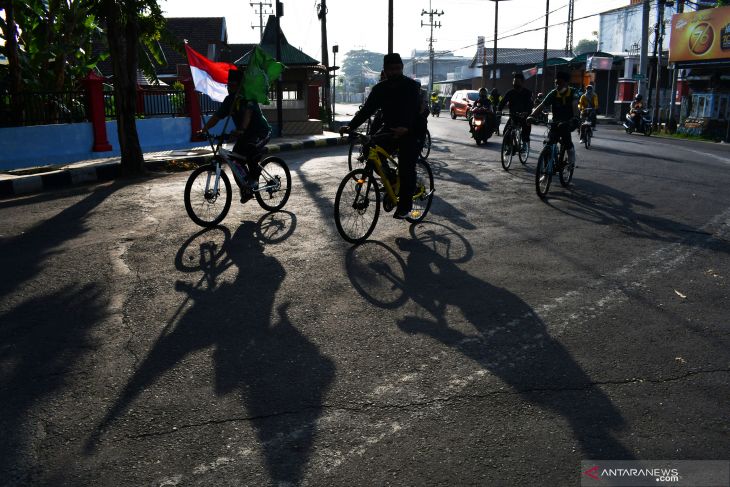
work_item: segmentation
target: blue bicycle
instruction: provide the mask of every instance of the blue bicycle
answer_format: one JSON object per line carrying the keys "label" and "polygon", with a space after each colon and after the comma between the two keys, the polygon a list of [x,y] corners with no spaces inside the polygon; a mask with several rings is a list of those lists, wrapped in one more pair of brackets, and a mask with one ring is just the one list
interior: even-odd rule
{"label": "blue bicycle", "polygon": [[[554,174],[559,174],[560,182],[563,187],[568,187],[572,181],[575,165],[566,162],[567,150],[560,142],[560,137],[558,128],[561,124],[570,122],[548,122],[549,129],[546,138],[543,142],[544,146],[538,158],[535,177],[536,192],[540,198],[545,199]],[[531,117],[527,120],[534,124],[538,121]]]}

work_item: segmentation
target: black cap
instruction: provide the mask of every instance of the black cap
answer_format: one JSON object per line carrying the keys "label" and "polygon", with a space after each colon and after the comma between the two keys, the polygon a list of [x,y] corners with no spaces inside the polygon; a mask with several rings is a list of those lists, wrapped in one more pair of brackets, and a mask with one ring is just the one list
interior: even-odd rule
{"label": "black cap", "polygon": [[238,83],[242,81],[244,75],[243,70],[234,69],[230,69],[228,72],[228,83]]}
{"label": "black cap", "polygon": [[398,53],[389,53],[384,56],[383,60],[383,64],[384,66],[388,65],[397,64],[403,65],[403,63],[401,57]]}
{"label": "black cap", "polygon": [[516,71],[512,73],[513,80],[514,79],[520,79],[524,81],[524,74],[520,71]]}
{"label": "black cap", "polygon": [[556,73],[555,77],[556,79],[566,81],[566,82],[569,81],[570,77],[569,73],[568,73],[564,71],[560,71]]}

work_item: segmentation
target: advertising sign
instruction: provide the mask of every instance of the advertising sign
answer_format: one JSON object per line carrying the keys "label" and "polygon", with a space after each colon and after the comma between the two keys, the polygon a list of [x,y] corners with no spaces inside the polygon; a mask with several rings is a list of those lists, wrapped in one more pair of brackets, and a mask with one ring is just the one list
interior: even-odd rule
{"label": "advertising sign", "polygon": [[690,12],[673,15],[670,45],[669,62],[713,61],[726,59],[730,61],[730,7],[719,7],[694,12]]}

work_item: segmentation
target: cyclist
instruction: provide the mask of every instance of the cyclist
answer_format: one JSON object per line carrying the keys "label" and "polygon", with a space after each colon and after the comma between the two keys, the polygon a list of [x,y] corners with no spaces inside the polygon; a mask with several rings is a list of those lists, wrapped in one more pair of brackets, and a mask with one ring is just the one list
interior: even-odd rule
{"label": "cyclist", "polygon": [[222,119],[230,115],[236,128],[234,133],[237,137],[232,152],[246,158],[247,173],[246,182],[250,188],[243,188],[241,201],[246,202],[254,196],[250,189],[255,189],[260,173],[258,162],[265,146],[271,138],[271,128],[256,101],[243,99],[239,89],[244,77],[243,71],[231,69],[228,74],[228,81],[227,86],[228,94],[217,111],[205,123],[198,134],[203,134],[213,127]]}
{"label": "cyclist", "polygon": [[[524,80],[524,76],[522,72],[517,71],[512,73],[513,81],[513,89],[509,90],[499,102],[497,108],[497,117],[501,117],[501,112],[505,105],[509,105],[510,114],[524,113],[529,114],[533,109],[532,92],[523,86]],[[529,142],[530,138],[531,124],[524,118],[521,119],[522,129],[522,142],[525,143]],[[512,123],[509,119],[507,124]]]}
{"label": "cyclist", "polygon": [[398,204],[393,218],[402,219],[408,217],[412,208],[412,197],[415,191],[416,176],[415,165],[418,155],[417,138],[422,127],[421,113],[422,101],[419,83],[403,75],[403,63],[398,53],[391,53],[384,56],[384,71],[387,79],[375,85],[363,106],[348,124],[340,128],[341,135],[354,130],[378,109],[382,109],[384,129],[392,135],[391,149],[398,148],[400,187]]}
{"label": "cyclist", "polygon": [[636,94],[633,100],[630,105],[630,110],[629,114],[632,119],[637,130],[641,127],[641,119],[644,106],[642,94]]}
{"label": "cyclist", "polygon": [[590,116],[591,126],[594,131],[595,130],[596,124],[596,111],[598,108],[598,99],[597,95],[594,91],[593,86],[589,84],[586,88],[586,92],[581,96],[579,101],[578,106],[580,113],[583,114],[583,112],[586,108],[590,108],[594,109],[590,112]]}
{"label": "cyclist", "polygon": [[544,99],[538,106],[534,108],[530,116],[533,117],[538,116],[546,105],[551,107],[552,113],[552,122],[559,122],[556,128],[561,144],[568,151],[568,164],[575,165],[575,149],[571,139],[571,132],[579,126],[579,121],[576,116],[577,108],[576,91],[568,86],[569,74],[566,72],[557,72],[555,79],[556,88],[547,94]]}

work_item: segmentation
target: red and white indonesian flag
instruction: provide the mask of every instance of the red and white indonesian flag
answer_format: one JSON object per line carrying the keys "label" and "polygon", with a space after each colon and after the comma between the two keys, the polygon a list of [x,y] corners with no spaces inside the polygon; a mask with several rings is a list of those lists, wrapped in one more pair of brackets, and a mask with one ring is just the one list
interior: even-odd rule
{"label": "red and white indonesian flag", "polygon": [[185,47],[195,87],[197,91],[207,94],[212,99],[221,103],[228,94],[227,88],[228,72],[231,69],[237,69],[234,64],[223,62],[213,62],[194,50],[186,43]]}

